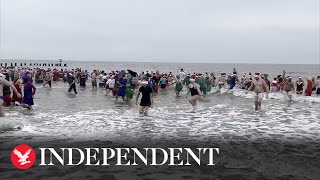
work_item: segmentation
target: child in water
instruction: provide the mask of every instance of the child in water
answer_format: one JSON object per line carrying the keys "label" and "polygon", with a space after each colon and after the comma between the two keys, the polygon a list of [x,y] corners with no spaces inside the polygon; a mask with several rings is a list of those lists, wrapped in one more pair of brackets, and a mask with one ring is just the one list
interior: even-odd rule
{"label": "child in water", "polygon": [[22,102],[21,106],[30,110],[33,110],[32,106],[34,105],[33,97],[36,91],[36,89],[33,85],[29,80],[29,78],[27,74],[26,74],[22,77],[23,81],[23,85],[24,83],[23,90],[24,94],[23,95]]}

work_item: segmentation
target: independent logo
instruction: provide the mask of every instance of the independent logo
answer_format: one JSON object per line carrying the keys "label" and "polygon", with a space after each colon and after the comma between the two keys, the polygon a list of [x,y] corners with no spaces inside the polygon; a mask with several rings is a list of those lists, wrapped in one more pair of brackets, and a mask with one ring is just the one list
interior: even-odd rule
{"label": "independent logo", "polygon": [[36,158],[36,155],[34,149],[30,146],[26,144],[20,144],[13,149],[11,153],[11,160],[14,166],[19,169],[27,169],[31,167],[32,167],[35,162]]}

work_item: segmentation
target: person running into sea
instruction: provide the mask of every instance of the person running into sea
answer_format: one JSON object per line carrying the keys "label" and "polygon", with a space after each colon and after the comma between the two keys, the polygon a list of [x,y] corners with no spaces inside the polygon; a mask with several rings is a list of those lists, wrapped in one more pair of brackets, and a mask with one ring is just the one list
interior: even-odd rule
{"label": "person running into sea", "polygon": [[153,74],[152,78],[153,88],[152,86],[154,96],[156,96],[158,93],[159,84],[161,76],[161,75],[157,69],[156,73]]}
{"label": "person running into sea", "polygon": [[110,91],[112,91],[114,88],[116,82],[114,78],[114,75],[111,75],[110,79],[107,80],[106,85],[107,90],[106,91],[106,95],[108,95]]}
{"label": "person running into sea", "polygon": [[50,73],[49,69],[45,75],[44,79],[45,81],[43,85],[44,88],[46,84],[48,84],[50,88],[51,88],[53,76],[51,72]]}
{"label": "person running into sea", "polygon": [[72,89],[76,95],[77,94],[76,87],[76,80],[73,74],[71,73],[69,73],[69,88],[68,92],[71,92]]}
{"label": "person running into sea", "polygon": [[294,83],[292,82],[292,78],[291,76],[287,78],[285,82],[284,87],[283,93],[286,94],[289,98],[289,100],[292,100],[292,96],[294,89]]}
{"label": "person running into sea", "polygon": [[186,77],[186,71],[185,73],[184,69],[181,68],[179,72],[179,76],[181,81],[183,85],[185,85],[185,81],[184,81]]}
{"label": "person running into sea", "polygon": [[182,80],[181,80],[179,75],[177,75],[176,78],[176,83],[175,88],[176,96],[178,97],[181,95],[179,95],[183,88]]}
{"label": "person running into sea", "polygon": [[95,69],[91,75],[92,85],[92,89],[97,89],[97,72]]}
{"label": "person running into sea", "polygon": [[167,77],[167,86],[170,87],[170,86],[173,82],[172,74],[170,73],[172,73],[171,71]]}
{"label": "person running into sea", "polygon": [[121,75],[120,74],[120,79],[118,81],[119,85],[116,96],[116,98],[117,100],[119,96],[122,97],[123,100],[125,100],[126,90],[126,85],[127,81],[126,78],[125,78]]}
{"label": "person running into sea", "polygon": [[26,74],[22,77],[23,81],[23,96],[22,100],[21,107],[26,108],[30,110],[33,110],[33,108],[32,106],[34,105],[33,96],[35,95],[36,89],[32,83],[31,83],[27,74]]}
{"label": "person running into sea", "polygon": [[167,79],[164,74],[160,79],[160,85],[161,89],[165,89],[168,82],[167,83]]}
{"label": "person running into sea", "polygon": [[301,77],[298,77],[298,79],[295,84],[296,90],[296,94],[303,94],[304,84],[304,82]]}
{"label": "person running into sea", "polygon": [[129,101],[133,98],[134,90],[133,85],[132,87],[131,83],[127,83],[126,86],[126,93],[125,97],[126,95],[126,100]]}
{"label": "person running into sea", "polygon": [[206,90],[207,92],[211,92],[212,88],[212,82],[209,76],[206,76],[204,82],[205,80]]}
{"label": "person running into sea", "polygon": [[307,77],[306,79],[307,81],[305,89],[305,95],[307,96],[311,96],[312,94],[312,82],[310,77]]}
{"label": "person running into sea", "polygon": [[315,77],[312,77],[312,91],[315,91],[316,89],[316,81]]}
{"label": "person running into sea", "polygon": [[233,73],[230,78],[230,85],[229,90],[232,90],[236,85],[238,81],[239,81],[236,73],[238,73],[234,70],[236,69],[234,69]]}
{"label": "person running into sea", "polygon": [[254,79],[251,83],[250,87],[249,87],[247,92],[246,93],[246,94],[253,89],[253,91],[255,94],[254,99],[255,105],[255,109],[256,111],[261,109],[262,100],[264,96],[264,92],[266,92],[266,98],[268,98],[268,90],[266,82],[262,79],[260,78],[259,73],[256,73],[254,77]]}
{"label": "person running into sea", "polygon": [[211,73],[210,76],[210,80],[212,84],[212,87],[215,87],[216,78],[214,73]]}
{"label": "person running into sea", "polygon": [[80,86],[81,87],[86,87],[87,75],[83,70],[80,74],[79,78]]}
{"label": "person running into sea", "polygon": [[320,95],[320,76],[317,76],[316,87],[316,94],[319,95]]}
{"label": "person running into sea", "polygon": [[[14,92],[13,91],[12,101],[16,106],[21,105],[22,100],[21,96],[19,97],[18,98],[18,94],[17,94]],[[20,94],[22,94],[21,89],[21,84],[20,79],[16,79],[13,84],[19,93]]]}
{"label": "person running into sea", "polygon": [[106,83],[104,82],[106,82],[105,78],[106,80],[106,73],[105,75],[104,71],[101,71],[100,75],[99,76],[99,88],[105,88]]}
{"label": "person running into sea", "polygon": [[270,92],[271,87],[271,83],[269,79],[268,78],[268,74],[263,74],[262,79],[266,82],[269,92]]}
{"label": "person running into sea", "polygon": [[148,111],[151,106],[152,108],[153,102],[153,97],[152,88],[149,87],[147,81],[143,81],[141,82],[142,86],[139,89],[139,91],[136,97],[136,105],[138,104],[138,100],[141,92],[142,95],[140,103],[140,107],[139,112],[140,114],[146,116],[148,115]]}
{"label": "person running into sea", "polygon": [[3,110],[3,99],[4,101],[3,92],[3,85],[6,85],[12,88],[12,90],[16,93],[19,98],[21,98],[21,94],[19,93],[15,87],[15,86],[5,79],[5,75],[4,75],[0,73],[0,117],[4,117],[5,116]]}
{"label": "person running into sea", "polygon": [[225,87],[225,86],[227,82],[226,75],[225,73],[221,73],[221,77],[219,78],[217,83],[216,86],[217,88],[218,86],[218,90],[219,92],[221,88]]}
{"label": "person running into sea", "polygon": [[272,80],[271,89],[272,94],[273,93],[278,92],[278,82],[277,78],[274,78],[273,82]]}
{"label": "person running into sea", "polygon": [[189,87],[188,90],[186,97],[187,99],[190,92],[192,97],[191,96],[191,100],[190,98],[189,102],[192,106],[193,108],[192,112],[195,112],[197,108],[197,101],[200,97],[201,95],[202,97],[202,94],[200,90],[200,85],[199,85],[195,83],[195,79],[190,79],[190,83],[191,82],[188,87]]}

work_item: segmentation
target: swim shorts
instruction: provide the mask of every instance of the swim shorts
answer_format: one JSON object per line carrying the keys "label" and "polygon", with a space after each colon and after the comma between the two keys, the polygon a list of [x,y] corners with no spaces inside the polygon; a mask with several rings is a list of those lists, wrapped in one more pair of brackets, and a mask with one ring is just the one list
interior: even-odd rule
{"label": "swim shorts", "polygon": [[264,93],[256,93],[256,95],[254,97],[254,101],[256,101],[261,102],[264,97]]}

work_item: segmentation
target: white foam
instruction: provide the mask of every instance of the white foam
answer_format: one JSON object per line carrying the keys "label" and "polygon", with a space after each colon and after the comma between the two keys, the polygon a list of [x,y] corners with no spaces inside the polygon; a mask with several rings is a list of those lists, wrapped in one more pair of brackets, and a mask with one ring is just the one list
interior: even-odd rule
{"label": "white foam", "polygon": [[[294,94],[293,95],[292,100],[295,102],[299,102],[316,103],[320,103],[320,96],[305,96]],[[234,94],[233,95],[246,98],[252,98],[254,97],[254,93],[252,92],[248,92],[250,93],[246,94],[246,90],[242,90],[238,89],[236,90],[231,91],[229,92]],[[269,99],[285,101],[289,100],[289,99],[285,94],[278,92],[274,93],[269,93]]]}
{"label": "white foam", "polygon": [[0,120],[0,131],[11,131],[15,129],[22,128],[24,126],[22,122],[21,121],[13,120],[10,118],[5,117],[1,117]]}

